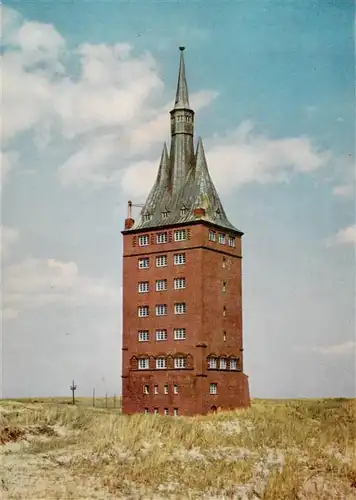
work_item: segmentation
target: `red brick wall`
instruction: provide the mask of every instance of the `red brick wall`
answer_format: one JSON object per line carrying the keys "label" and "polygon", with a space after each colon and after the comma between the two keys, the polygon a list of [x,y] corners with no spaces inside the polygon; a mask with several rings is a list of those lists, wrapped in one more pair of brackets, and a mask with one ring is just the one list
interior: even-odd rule
{"label": "red brick wall", "polygon": [[[173,230],[166,230],[171,233],[169,243],[155,244],[156,231],[124,234],[123,293],[123,413],[143,412],[145,407],[152,411],[156,406],[162,414],[165,407],[172,414],[174,408],[179,408],[179,414],[192,415],[198,413],[206,413],[214,405],[227,409],[231,407],[246,406],[249,402],[247,378],[241,372],[208,370],[206,357],[211,354],[240,357],[242,362],[242,320],[241,295],[241,239],[236,237],[236,248],[209,241],[209,228],[203,224],[186,227],[190,236],[187,241],[173,242]],[[133,356],[167,354],[173,355],[177,353],[192,354],[192,370],[130,370],[130,361]],[[186,265],[173,265],[173,253],[186,252]],[[155,328],[168,329],[168,341],[155,341]],[[182,290],[173,290],[174,277],[186,277],[186,288]],[[155,279],[168,279],[168,290],[160,292],[155,291]],[[173,328],[186,328],[186,340],[174,341]],[[138,318],[137,305],[149,305],[150,313],[149,318]],[[168,315],[159,317],[154,314],[156,304],[168,304]],[[155,257],[160,254],[168,256],[168,267],[155,267]],[[150,281],[150,293],[138,293],[136,284],[140,281]],[[184,315],[174,315],[174,305],[177,301],[186,303],[187,309]],[[150,257],[150,269],[138,269],[138,259],[142,256]],[[141,329],[150,331],[150,342],[139,342],[137,333]],[[150,245],[141,248],[138,243],[140,234],[150,234]],[[215,397],[209,394],[210,382],[218,383],[218,393]],[[142,387],[146,384],[150,385],[150,395],[144,395]],[[162,394],[164,383],[169,383],[169,395]],[[173,386],[175,382],[179,387],[179,395],[173,395]],[[158,395],[153,394],[154,383],[160,386]],[[222,290],[222,281],[226,281],[226,292]],[[207,347],[196,347],[204,342]],[[225,304],[226,316],[222,315]],[[226,260],[223,268],[223,256]]]}

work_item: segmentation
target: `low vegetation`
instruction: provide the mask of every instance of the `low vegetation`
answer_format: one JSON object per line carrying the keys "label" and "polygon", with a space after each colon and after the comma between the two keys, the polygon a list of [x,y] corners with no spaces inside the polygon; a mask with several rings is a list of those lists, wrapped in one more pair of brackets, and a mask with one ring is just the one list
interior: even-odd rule
{"label": "low vegetation", "polygon": [[0,401],[0,450],[2,467],[0,471],[0,497],[6,499],[46,500],[61,499],[243,499],[286,500],[291,499],[356,499],[356,473],[355,434],[356,400],[337,399],[276,401],[255,399],[250,409],[191,418],[145,415],[123,416],[117,408],[90,407],[90,402],[83,399],[74,407],[66,400],[45,400]]}

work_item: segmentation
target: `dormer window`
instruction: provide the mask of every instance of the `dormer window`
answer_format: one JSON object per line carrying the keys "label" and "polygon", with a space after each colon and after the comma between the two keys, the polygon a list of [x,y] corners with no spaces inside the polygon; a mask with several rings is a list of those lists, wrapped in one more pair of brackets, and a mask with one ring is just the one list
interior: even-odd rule
{"label": "dormer window", "polygon": [[215,217],[216,219],[220,219],[221,217],[221,212],[219,208],[215,211]]}
{"label": "dormer window", "polygon": [[144,221],[150,221],[152,217],[152,215],[148,212],[147,212],[143,214],[143,217]]}
{"label": "dormer window", "polygon": [[183,216],[187,214],[188,210],[186,206],[183,206],[180,210],[180,215]]}
{"label": "dormer window", "polygon": [[169,217],[170,212],[167,210],[166,210],[162,212],[162,218],[165,219]]}

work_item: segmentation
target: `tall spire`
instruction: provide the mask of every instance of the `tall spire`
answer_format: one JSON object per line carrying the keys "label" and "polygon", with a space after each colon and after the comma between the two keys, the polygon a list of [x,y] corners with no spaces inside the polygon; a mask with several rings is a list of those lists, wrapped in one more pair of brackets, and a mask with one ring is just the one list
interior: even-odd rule
{"label": "tall spire", "polygon": [[161,188],[168,188],[169,184],[170,176],[170,171],[169,166],[170,168],[168,153],[166,144],[165,142],[163,148],[162,152],[157,179],[157,181]]}
{"label": "tall spire", "polygon": [[178,109],[185,108],[190,109],[189,102],[188,88],[186,79],[184,57],[183,53],[186,47],[179,47],[181,52],[180,56],[180,60],[178,80],[174,109]]}

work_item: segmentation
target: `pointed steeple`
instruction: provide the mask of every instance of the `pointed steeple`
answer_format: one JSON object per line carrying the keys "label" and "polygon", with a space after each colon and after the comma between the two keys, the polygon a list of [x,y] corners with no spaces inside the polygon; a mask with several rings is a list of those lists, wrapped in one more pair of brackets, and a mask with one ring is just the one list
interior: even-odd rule
{"label": "pointed steeple", "polygon": [[169,184],[170,176],[170,165],[166,142],[164,143],[157,177],[157,185],[158,183],[161,188],[168,188]]}
{"label": "pointed steeple", "polygon": [[185,72],[185,68],[184,57],[183,53],[186,47],[179,47],[181,52],[180,59],[179,71],[177,87],[176,94],[174,109],[180,109],[185,108],[190,109],[189,100],[188,89]]}

